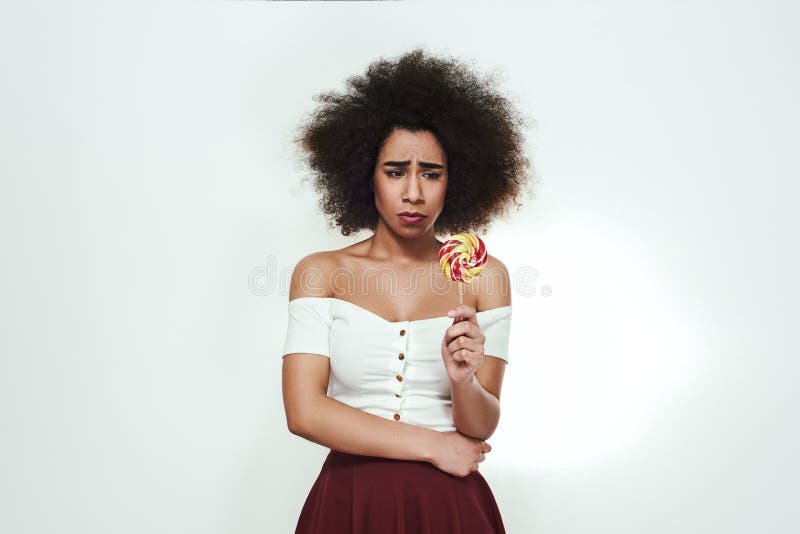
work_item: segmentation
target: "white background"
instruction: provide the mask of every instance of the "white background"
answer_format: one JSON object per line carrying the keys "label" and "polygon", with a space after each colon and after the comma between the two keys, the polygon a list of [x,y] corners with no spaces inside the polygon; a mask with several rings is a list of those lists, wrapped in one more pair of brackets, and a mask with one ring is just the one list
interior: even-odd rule
{"label": "white background", "polygon": [[791,533],[800,531],[798,448],[798,235],[798,9],[789,2],[542,2],[473,5],[419,2],[318,2],[4,3],[0,11],[0,210],[2,239],[0,401],[0,531],[15,534],[213,534],[290,532],[328,450],[287,432],[280,387],[289,270],[312,251],[339,248],[369,235],[344,237],[327,226],[288,139],[318,92],[343,89],[345,79],[381,55],[392,57],[417,45],[472,61],[480,71],[502,70],[506,90],[533,121],[528,137],[540,181],[535,198],[484,237],[490,249],[518,278],[535,268],[534,295],[515,293],[510,359],[503,391],[501,422],[481,470],[497,498],[508,532],[546,534]]}

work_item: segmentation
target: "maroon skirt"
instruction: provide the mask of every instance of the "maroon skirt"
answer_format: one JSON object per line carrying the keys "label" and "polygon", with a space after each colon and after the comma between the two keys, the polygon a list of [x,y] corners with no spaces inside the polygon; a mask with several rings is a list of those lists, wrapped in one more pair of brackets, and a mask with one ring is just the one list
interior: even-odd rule
{"label": "maroon skirt", "polygon": [[403,460],[357,455],[331,450],[326,459],[301,511],[295,534],[434,534],[449,533],[474,534],[505,533],[503,522],[494,496],[487,482],[477,470],[463,478],[447,473],[424,461]]}

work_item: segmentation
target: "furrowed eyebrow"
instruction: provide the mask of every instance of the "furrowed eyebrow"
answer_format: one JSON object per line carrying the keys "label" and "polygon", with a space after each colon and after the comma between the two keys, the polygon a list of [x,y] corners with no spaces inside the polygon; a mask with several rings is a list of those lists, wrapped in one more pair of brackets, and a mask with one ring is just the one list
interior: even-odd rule
{"label": "furrowed eyebrow", "polygon": [[[388,161],[384,162],[383,166],[404,167],[410,165],[411,161],[407,160],[405,161]],[[419,166],[426,168],[437,169],[442,169],[445,167],[441,164],[430,162],[419,162]]]}

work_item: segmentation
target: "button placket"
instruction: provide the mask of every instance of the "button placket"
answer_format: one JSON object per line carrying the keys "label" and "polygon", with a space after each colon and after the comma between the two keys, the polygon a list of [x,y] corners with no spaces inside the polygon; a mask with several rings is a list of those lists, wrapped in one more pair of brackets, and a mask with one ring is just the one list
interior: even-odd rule
{"label": "button placket", "polygon": [[404,399],[403,394],[403,386],[408,338],[409,338],[408,331],[410,324],[407,324],[397,332],[401,343],[396,344],[399,348],[396,354],[396,367],[397,371],[395,377],[396,388],[395,397],[397,407],[393,415],[394,421],[400,421],[402,417],[401,415],[402,411],[401,407]]}

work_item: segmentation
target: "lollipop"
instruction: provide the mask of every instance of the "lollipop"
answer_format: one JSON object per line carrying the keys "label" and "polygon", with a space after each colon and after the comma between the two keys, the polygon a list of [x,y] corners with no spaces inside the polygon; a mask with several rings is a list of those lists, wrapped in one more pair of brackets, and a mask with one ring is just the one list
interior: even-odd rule
{"label": "lollipop", "polygon": [[[484,243],[479,237],[471,233],[457,233],[442,244],[439,253],[439,262],[444,274],[454,281],[465,283],[471,283],[483,270],[488,259],[488,254]],[[459,304],[462,304],[463,285],[459,284]]]}

